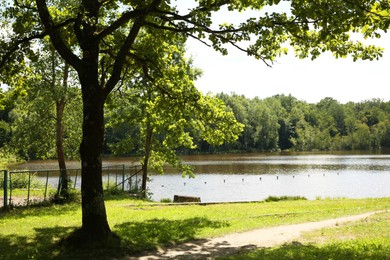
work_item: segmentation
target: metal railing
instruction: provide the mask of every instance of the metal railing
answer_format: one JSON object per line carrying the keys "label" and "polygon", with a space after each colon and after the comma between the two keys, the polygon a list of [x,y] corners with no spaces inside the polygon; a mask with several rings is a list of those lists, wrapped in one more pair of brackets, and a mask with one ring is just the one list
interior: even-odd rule
{"label": "metal railing", "polygon": [[[58,169],[52,169],[50,170],[20,170],[16,171],[0,170],[0,180],[2,180],[0,184],[0,207],[6,208],[12,205],[26,205],[26,206],[48,200],[51,193],[56,193],[62,185],[61,180],[61,171]],[[128,165],[123,164],[119,165],[111,165],[102,167],[102,180],[104,189],[115,189],[132,192],[138,192],[140,189],[141,178],[138,176],[142,170],[141,165]],[[81,169],[67,169],[66,172],[71,185],[75,189],[80,189],[81,185]]]}

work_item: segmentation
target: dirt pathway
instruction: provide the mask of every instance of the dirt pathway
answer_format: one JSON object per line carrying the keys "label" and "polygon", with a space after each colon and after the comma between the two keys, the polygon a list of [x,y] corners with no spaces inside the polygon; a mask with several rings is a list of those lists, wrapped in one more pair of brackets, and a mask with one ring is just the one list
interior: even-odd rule
{"label": "dirt pathway", "polygon": [[198,240],[193,242],[189,242],[169,248],[160,249],[155,252],[153,252],[135,257],[129,257],[128,259],[206,259],[211,259],[215,256],[228,255],[232,254],[241,250],[255,249],[261,247],[271,247],[292,241],[300,237],[301,233],[327,227],[333,227],[339,224],[347,222],[360,220],[369,217],[374,214],[385,211],[377,211],[358,215],[344,217],[316,222],[312,222],[274,227],[270,228],[252,230],[247,232],[230,234],[220,237],[210,239]]}

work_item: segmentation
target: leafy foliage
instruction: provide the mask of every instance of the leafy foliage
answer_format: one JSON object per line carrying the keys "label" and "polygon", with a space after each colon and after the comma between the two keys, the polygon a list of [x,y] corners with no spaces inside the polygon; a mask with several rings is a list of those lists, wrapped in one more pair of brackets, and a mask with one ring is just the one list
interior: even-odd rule
{"label": "leafy foliage", "polygon": [[[19,154],[26,159],[35,158],[45,159],[57,157],[56,144],[56,125],[59,120],[63,126],[61,129],[64,149],[67,158],[78,158],[78,147],[80,142],[81,132],[81,117],[80,94],[72,74],[68,80],[68,72],[65,72],[65,64],[53,50],[48,50],[43,47],[40,51],[41,62],[31,62],[25,66],[29,71],[29,75],[23,75],[23,85],[19,88],[13,89],[7,94],[14,99],[14,108],[10,113],[10,117],[12,121],[12,138],[10,142],[11,147]],[[22,91],[17,97],[13,97],[11,92]],[[58,111],[62,109],[60,115]]]}
{"label": "leafy foliage", "polygon": [[[194,80],[201,75],[200,70],[193,67],[191,59],[186,59],[183,37],[169,34],[158,37],[163,40],[158,48],[148,51],[147,60],[151,61],[151,65],[144,65],[144,69],[139,71],[136,78],[123,78],[123,90],[114,93],[110,96],[106,116],[107,128],[109,133],[117,132],[118,136],[108,136],[108,144],[114,153],[136,152],[144,156],[143,164],[148,164],[158,172],[162,174],[164,164],[168,163],[175,167],[179,168],[183,175],[193,175],[190,167],[182,164],[181,160],[176,155],[177,150],[184,149],[195,149],[197,141],[202,140],[213,145],[220,145],[226,142],[231,142],[237,139],[243,127],[235,118],[233,112],[229,111],[222,101],[214,97],[200,93],[194,86]],[[151,48],[151,36],[155,37],[159,32],[151,31],[139,45],[146,45],[147,50]]]}

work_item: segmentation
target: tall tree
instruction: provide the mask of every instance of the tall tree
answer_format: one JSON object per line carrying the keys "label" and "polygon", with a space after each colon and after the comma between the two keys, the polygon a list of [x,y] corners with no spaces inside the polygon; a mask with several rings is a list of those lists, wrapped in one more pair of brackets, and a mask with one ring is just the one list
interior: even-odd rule
{"label": "tall tree", "polygon": [[[367,36],[377,36],[376,30],[389,28],[389,18],[380,12],[388,7],[388,0],[326,1],[285,1],[290,3],[289,10],[276,12],[263,12],[258,18],[252,17],[239,24],[226,23],[216,26],[212,24],[212,15],[225,7],[230,11],[236,10],[241,11],[246,9],[261,10],[265,7],[277,5],[280,1],[240,1],[194,1],[192,7],[184,12],[179,12],[174,2],[161,0],[133,1],[112,1],[90,0],[74,1],[27,0],[14,2],[14,6],[8,6],[7,1],[2,3],[5,9],[3,16],[12,26],[11,35],[4,36],[0,43],[1,55],[0,67],[8,75],[16,71],[9,59],[23,61],[23,51],[34,51],[27,42],[49,36],[53,45],[62,57],[77,71],[82,90],[83,104],[83,137],[80,149],[82,164],[82,228],[76,233],[87,239],[104,239],[111,236],[104,205],[101,173],[104,126],[103,113],[105,101],[108,95],[117,85],[126,69],[136,67],[135,59],[146,50],[137,49],[137,43],[143,36],[146,29],[152,29],[159,31],[173,32],[198,39],[203,42],[226,54],[225,44],[231,44],[270,65],[277,56],[286,52],[284,46],[286,42],[293,45],[299,57],[304,58],[310,56],[315,59],[321,52],[329,50],[340,56],[352,55],[354,59],[362,58],[369,59],[378,58],[381,54],[381,49],[350,40],[349,31],[360,32]],[[240,42],[253,40],[247,48],[240,46]]]}

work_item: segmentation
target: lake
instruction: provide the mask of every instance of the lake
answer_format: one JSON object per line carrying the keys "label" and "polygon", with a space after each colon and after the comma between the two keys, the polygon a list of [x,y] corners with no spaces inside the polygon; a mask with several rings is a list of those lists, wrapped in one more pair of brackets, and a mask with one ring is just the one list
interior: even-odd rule
{"label": "lake", "polygon": [[[183,177],[167,167],[165,175],[152,174],[148,185],[151,198],[156,201],[166,198],[173,199],[174,195],[198,196],[204,202],[251,201],[262,200],[269,196],[303,196],[309,199],[344,197],[350,198],[385,197],[390,197],[390,154],[347,154],[343,153],[331,154],[291,153],[256,153],[253,154],[215,155],[188,156],[182,157],[184,161],[194,167],[195,178]],[[105,164],[122,163],[130,163],[130,159],[119,158],[105,160]],[[23,167],[27,168],[37,168],[38,162],[32,162],[33,167],[28,164]]]}

